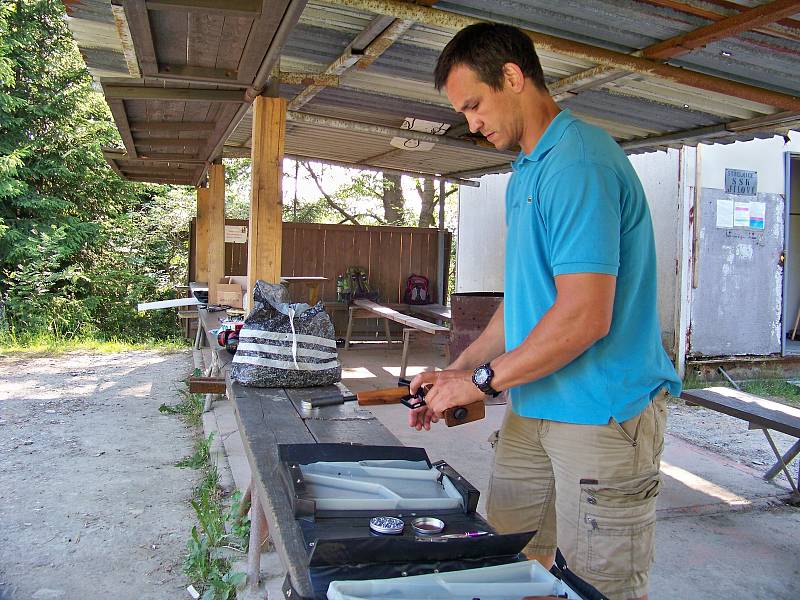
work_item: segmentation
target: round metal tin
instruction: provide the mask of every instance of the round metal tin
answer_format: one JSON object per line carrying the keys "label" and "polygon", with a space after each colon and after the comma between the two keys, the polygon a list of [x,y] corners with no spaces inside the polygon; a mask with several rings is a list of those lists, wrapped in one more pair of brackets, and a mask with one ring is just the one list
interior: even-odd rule
{"label": "round metal tin", "polygon": [[393,535],[397,535],[402,533],[404,526],[404,520],[394,517],[386,516],[372,517],[369,522],[370,529],[374,532],[382,534]]}
{"label": "round metal tin", "polygon": [[415,519],[411,522],[412,528],[415,533],[421,535],[432,535],[440,533],[444,530],[445,524],[442,520],[432,517],[421,517]]}

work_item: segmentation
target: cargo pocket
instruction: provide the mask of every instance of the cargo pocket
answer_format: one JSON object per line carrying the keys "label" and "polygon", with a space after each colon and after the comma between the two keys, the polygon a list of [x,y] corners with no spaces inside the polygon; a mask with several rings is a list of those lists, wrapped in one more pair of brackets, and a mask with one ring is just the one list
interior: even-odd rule
{"label": "cargo pocket", "polygon": [[656,472],[631,478],[601,481],[582,480],[580,486],[578,553],[579,561],[590,573],[613,579],[627,579],[638,573],[648,570],[652,562],[655,531],[655,503],[660,487],[660,475]]}

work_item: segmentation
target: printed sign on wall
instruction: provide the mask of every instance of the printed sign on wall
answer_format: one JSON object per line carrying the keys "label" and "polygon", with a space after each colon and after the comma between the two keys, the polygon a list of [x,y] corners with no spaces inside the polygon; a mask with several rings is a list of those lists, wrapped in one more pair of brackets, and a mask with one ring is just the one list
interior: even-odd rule
{"label": "printed sign on wall", "polygon": [[757,195],[757,172],[744,170],[732,169],[725,169],[725,193],[730,194],[752,196]]}
{"label": "printed sign on wall", "polygon": [[225,243],[238,243],[245,244],[248,240],[248,230],[247,226],[237,226],[225,225]]}

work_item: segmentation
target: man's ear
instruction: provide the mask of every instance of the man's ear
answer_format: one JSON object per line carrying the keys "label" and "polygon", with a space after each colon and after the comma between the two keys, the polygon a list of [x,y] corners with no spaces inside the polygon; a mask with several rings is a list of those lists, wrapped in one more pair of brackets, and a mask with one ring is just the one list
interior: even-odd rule
{"label": "man's ear", "polygon": [[516,92],[522,91],[525,77],[520,68],[517,64],[510,62],[504,64],[502,69],[504,85]]}

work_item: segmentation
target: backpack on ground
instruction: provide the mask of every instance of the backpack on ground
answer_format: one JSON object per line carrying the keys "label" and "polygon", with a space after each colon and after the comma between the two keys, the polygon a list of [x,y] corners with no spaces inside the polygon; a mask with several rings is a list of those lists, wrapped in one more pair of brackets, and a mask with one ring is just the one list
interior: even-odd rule
{"label": "backpack on ground", "polygon": [[429,304],[432,302],[429,289],[429,279],[423,275],[413,274],[407,278],[404,300],[406,304],[419,305]]}

